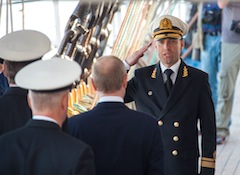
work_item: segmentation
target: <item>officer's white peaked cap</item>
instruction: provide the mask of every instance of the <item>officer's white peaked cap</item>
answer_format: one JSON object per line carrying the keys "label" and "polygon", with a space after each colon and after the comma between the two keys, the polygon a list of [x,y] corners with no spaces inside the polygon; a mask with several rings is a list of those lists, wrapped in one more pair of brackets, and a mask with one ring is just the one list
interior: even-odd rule
{"label": "officer's white peaked cap", "polygon": [[10,61],[18,62],[35,60],[40,58],[51,49],[51,42],[49,38],[44,34],[38,31],[32,30],[20,30],[8,34],[4,36],[0,39],[0,58]]}
{"label": "officer's white peaked cap", "polygon": [[179,39],[186,35],[188,31],[189,28],[187,24],[180,19],[174,16],[170,15],[163,15],[153,21],[150,25],[151,31],[155,40],[158,40],[166,38],[172,38]]}
{"label": "officer's white peaked cap", "polygon": [[82,70],[79,64],[75,61],[64,59],[58,57],[54,57],[54,58],[43,60],[34,61],[34,62],[29,64],[23,68],[16,74],[15,81],[18,86],[22,88],[31,90],[36,91],[57,91],[71,86],[74,82],[79,80]]}

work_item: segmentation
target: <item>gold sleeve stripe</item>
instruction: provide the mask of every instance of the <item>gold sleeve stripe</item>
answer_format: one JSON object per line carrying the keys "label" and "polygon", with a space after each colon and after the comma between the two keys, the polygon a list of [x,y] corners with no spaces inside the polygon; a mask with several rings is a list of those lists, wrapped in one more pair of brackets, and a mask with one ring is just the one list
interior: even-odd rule
{"label": "gold sleeve stripe", "polygon": [[201,161],[201,165],[202,167],[211,168],[215,168],[215,162]]}
{"label": "gold sleeve stripe", "polygon": [[206,161],[215,162],[215,159],[214,158],[210,158],[202,157],[201,159],[202,161]]}

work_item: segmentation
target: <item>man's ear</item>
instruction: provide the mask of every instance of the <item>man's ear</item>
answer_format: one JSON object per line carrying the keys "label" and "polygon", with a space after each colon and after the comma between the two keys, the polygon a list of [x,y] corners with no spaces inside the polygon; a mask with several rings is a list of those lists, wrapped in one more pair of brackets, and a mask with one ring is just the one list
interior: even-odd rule
{"label": "man's ear", "polygon": [[185,46],[185,44],[184,40],[181,40],[181,48],[182,50]]}
{"label": "man's ear", "polygon": [[32,109],[32,103],[30,98],[28,94],[27,98],[29,107]]}
{"label": "man's ear", "polygon": [[4,68],[3,64],[0,63],[0,72],[3,72]]}
{"label": "man's ear", "polygon": [[7,65],[6,67],[4,63],[2,66],[3,66],[3,73],[6,78],[7,76]]}
{"label": "man's ear", "polygon": [[95,84],[93,79],[91,78],[90,78],[92,85],[95,91],[97,90],[97,88]]}
{"label": "man's ear", "polygon": [[61,102],[61,108],[64,110],[68,108],[68,100],[69,96],[68,95],[70,94],[66,93],[67,94],[63,95]]}
{"label": "man's ear", "polygon": [[126,88],[127,86],[128,79],[128,75],[127,73],[124,77],[123,82],[123,87]]}
{"label": "man's ear", "polygon": [[155,49],[157,49],[157,41],[153,41],[152,43]]}

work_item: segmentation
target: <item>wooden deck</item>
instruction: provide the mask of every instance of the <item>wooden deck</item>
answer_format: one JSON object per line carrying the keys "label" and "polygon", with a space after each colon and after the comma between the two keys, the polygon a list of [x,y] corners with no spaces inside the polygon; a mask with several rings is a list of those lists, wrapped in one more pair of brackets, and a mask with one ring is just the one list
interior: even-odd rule
{"label": "wooden deck", "polygon": [[217,148],[216,170],[216,171],[215,175],[240,175],[240,74],[239,74],[235,90],[235,95],[233,108],[232,115],[232,123],[230,127],[230,135],[226,143],[222,145],[218,145]]}

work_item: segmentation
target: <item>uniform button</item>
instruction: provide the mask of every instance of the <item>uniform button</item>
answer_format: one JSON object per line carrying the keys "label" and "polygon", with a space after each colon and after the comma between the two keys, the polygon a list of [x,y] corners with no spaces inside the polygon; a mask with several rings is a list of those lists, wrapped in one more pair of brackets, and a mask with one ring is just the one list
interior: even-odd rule
{"label": "uniform button", "polygon": [[160,126],[164,125],[163,124],[163,123],[160,119],[158,122],[159,127]]}
{"label": "uniform button", "polygon": [[148,91],[148,95],[150,96],[154,93],[152,91]]}
{"label": "uniform button", "polygon": [[179,141],[179,137],[178,136],[174,136],[173,139],[175,142]]}
{"label": "uniform button", "polygon": [[179,127],[180,123],[179,125],[179,122],[174,122],[174,126],[177,127]]}
{"label": "uniform button", "polygon": [[178,154],[177,150],[173,150],[172,153],[172,155],[177,156]]}

